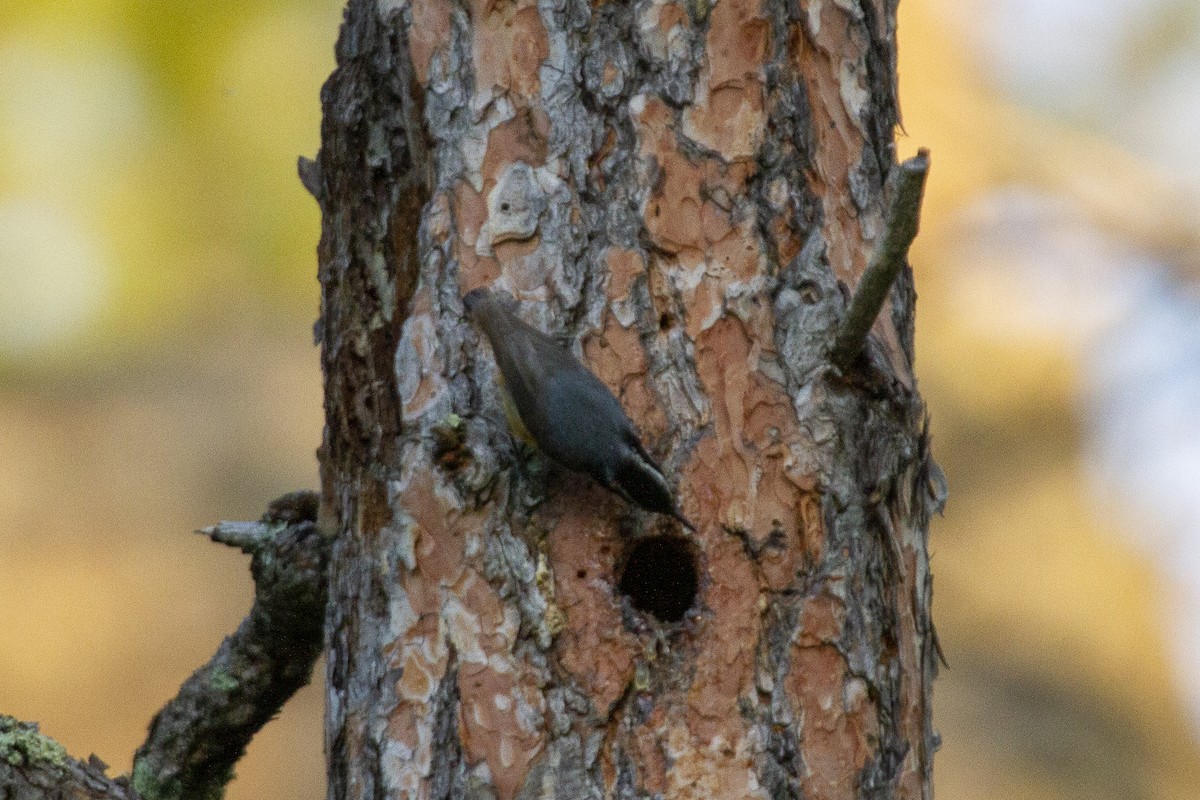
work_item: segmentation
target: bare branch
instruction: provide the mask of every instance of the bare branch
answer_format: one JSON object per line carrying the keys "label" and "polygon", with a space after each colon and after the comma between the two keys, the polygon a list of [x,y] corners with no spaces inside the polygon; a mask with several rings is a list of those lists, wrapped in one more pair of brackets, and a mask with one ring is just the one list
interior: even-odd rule
{"label": "bare branch", "polygon": [[215,525],[196,532],[207,536],[215,542],[238,548],[247,554],[253,555],[272,542],[279,527],[279,523],[253,522],[233,522],[223,521]]}
{"label": "bare branch", "polygon": [[146,800],[210,800],[222,796],[225,784],[232,778],[234,765],[255,733],[276,714],[288,697],[308,682],[323,641],[328,543],[315,526],[316,495],[304,491],[274,501],[263,521],[255,523],[223,523],[203,531],[216,541],[236,546],[253,555],[251,567],[257,592],[252,610],[233,635],[225,640],[209,663],[195,672],[153,720],[147,739],[134,757],[133,786]]}
{"label": "bare branch", "polygon": [[899,164],[889,172],[887,191],[888,201],[883,235],[862,276],[837,335],[831,354],[831,362],[842,371],[848,369],[863,348],[867,336],[887,296],[889,290],[906,261],[908,250],[917,233],[924,186],[930,163],[928,151],[922,148],[916,156]]}

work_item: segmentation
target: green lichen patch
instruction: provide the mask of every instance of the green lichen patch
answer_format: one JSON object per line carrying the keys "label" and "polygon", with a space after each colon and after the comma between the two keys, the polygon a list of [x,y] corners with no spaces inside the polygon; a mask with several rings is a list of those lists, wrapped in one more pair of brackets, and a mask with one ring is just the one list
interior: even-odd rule
{"label": "green lichen patch", "polygon": [[65,765],[69,757],[65,749],[51,738],[41,735],[36,724],[22,722],[8,716],[0,715],[0,760],[14,766],[20,766],[40,764],[61,767]]}
{"label": "green lichen patch", "polygon": [[139,759],[134,764],[131,780],[131,784],[141,797],[147,800],[178,800],[182,797],[183,791],[182,784],[177,778],[163,782],[146,761]]}
{"label": "green lichen patch", "polygon": [[237,689],[239,685],[238,680],[227,672],[220,669],[215,669],[211,674],[209,678],[209,682],[213,689],[226,694],[230,693]]}

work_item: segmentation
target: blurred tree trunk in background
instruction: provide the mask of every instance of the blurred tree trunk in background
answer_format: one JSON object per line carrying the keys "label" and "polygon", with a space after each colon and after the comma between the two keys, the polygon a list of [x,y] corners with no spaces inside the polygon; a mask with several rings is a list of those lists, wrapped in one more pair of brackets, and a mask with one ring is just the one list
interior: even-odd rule
{"label": "blurred tree trunk in background", "polygon": [[[338,67],[323,91],[323,149],[300,173],[323,209],[321,323],[327,423],[321,454],[323,525],[337,536],[331,567],[326,738],[331,798],[803,798],[929,797],[934,740],[929,714],[934,659],[926,533],[933,496],[924,414],[912,373],[913,279],[904,270],[862,356],[844,376],[828,367],[828,348],[881,227],[897,117],[894,3],[773,0],[611,3],[351,0],[337,47]],[[523,317],[567,342],[618,396],[679,488],[682,506],[699,531],[684,537],[675,522],[635,511],[586,480],[514,451],[493,394],[491,352],[464,317],[460,296],[493,283],[518,297]]]}

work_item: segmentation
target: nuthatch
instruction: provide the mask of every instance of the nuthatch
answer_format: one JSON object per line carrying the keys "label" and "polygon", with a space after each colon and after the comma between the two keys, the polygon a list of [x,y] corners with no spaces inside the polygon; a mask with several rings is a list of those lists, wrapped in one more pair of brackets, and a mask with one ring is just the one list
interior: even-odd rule
{"label": "nuthatch", "polygon": [[552,459],[573,470],[583,472],[619,496],[646,509],[671,516],[693,531],[694,527],[679,511],[664,473],[647,452],[616,397],[593,373],[546,335],[525,323],[484,288],[472,290],[463,299],[464,307],[490,340],[502,380],[502,393],[510,426],[517,435],[533,442]]}

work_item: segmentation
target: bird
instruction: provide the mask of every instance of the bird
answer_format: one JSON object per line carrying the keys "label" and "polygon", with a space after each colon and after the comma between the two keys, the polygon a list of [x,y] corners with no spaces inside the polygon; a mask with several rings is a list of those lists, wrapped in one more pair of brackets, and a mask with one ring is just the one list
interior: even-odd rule
{"label": "bird", "polygon": [[510,426],[518,437],[534,444],[555,462],[588,476],[628,502],[678,521],[691,532],[696,528],[680,511],[665,474],[643,445],[632,422],[609,387],[552,338],[521,320],[509,307],[516,302],[508,294],[477,287],[462,297],[465,310],[489,340],[501,377],[501,398]]}

